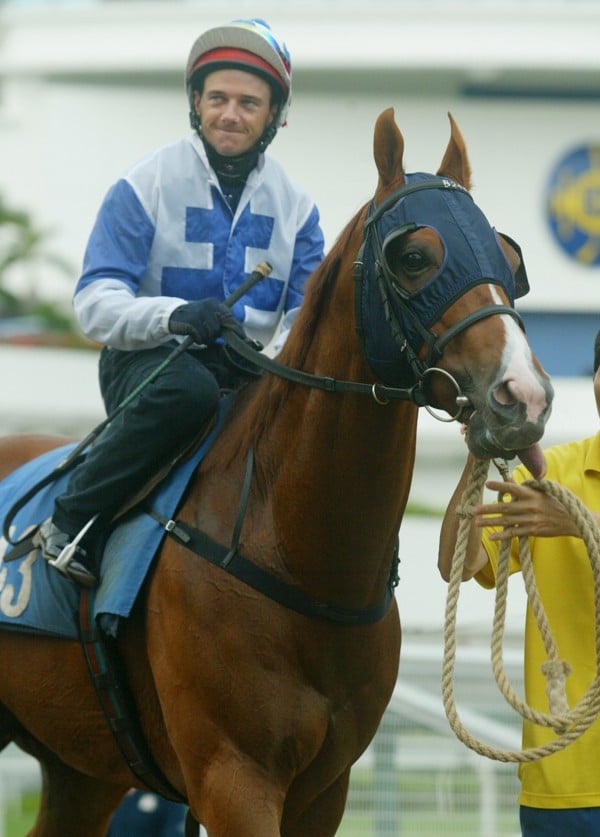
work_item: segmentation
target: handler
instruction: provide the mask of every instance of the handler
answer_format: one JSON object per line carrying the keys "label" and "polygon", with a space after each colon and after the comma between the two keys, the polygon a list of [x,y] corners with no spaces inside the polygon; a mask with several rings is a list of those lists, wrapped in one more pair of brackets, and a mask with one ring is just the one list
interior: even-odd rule
{"label": "handler", "polygon": [[[520,464],[509,481],[488,481],[487,487],[512,502],[479,503],[474,509],[463,574],[463,580],[473,577],[484,587],[495,586],[500,544],[505,540],[512,539],[509,572],[521,570],[518,536],[528,537],[536,583],[562,658],[568,661],[573,669],[566,682],[568,703],[572,707],[582,698],[595,675],[598,663],[595,650],[596,619],[593,576],[585,544],[574,521],[561,503],[550,495],[522,483],[532,475]],[[561,835],[596,837],[600,834],[600,772],[598,768],[598,750],[600,746],[600,718],[581,737],[559,752],[519,766],[521,830],[523,837],[557,837]],[[590,437],[553,446],[544,452],[547,465],[546,478],[570,490],[585,504],[596,524],[600,527],[600,430]],[[548,712],[547,682],[542,670],[547,652],[530,605],[527,609],[525,633],[525,683],[527,703],[538,711]],[[439,568],[443,579],[449,581],[458,528],[457,508],[470,476],[473,460],[470,456],[445,514],[440,535]],[[523,723],[523,748],[541,747],[553,738],[554,733],[526,719]],[[600,335],[599,331],[595,339],[593,357],[593,387],[597,410],[600,417]]]}
{"label": "handler", "polygon": [[[113,185],[101,206],[87,246],[82,273],[74,293],[74,313],[85,335],[103,345],[99,363],[99,382],[108,415],[168,356],[183,334],[193,336],[194,348],[181,354],[112,420],[71,475],[66,491],[56,501],[52,517],[43,523],[36,537],[46,559],[55,562],[87,525],[69,563],[60,571],[89,588],[97,584],[99,557],[94,554],[95,535],[144,484],[188,445],[215,413],[221,388],[232,385],[219,337],[225,328],[267,344],[281,326],[276,348],[283,343],[303,298],[305,281],[323,258],[324,240],[316,205],[264,151],[285,123],[291,99],[291,65],[288,50],[263,20],[238,20],[206,31],[194,42],[184,71],[192,133],[146,157]],[[272,274],[230,309],[223,303],[262,259],[272,265]]]}

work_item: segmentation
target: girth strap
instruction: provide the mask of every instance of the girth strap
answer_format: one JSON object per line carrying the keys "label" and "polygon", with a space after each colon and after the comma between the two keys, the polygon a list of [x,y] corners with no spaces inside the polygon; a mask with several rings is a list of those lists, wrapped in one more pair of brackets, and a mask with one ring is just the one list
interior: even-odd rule
{"label": "girth strap", "polygon": [[93,590],[82,590],[80,599],[79,618],[80,641],[92,683],[112,734],[119,749],[129,768],[145,787],[172,801],[188,802],[169,782],[155,762],[145,742],[121,666],[120,661],[110,639],[103,634],[92,620]]}

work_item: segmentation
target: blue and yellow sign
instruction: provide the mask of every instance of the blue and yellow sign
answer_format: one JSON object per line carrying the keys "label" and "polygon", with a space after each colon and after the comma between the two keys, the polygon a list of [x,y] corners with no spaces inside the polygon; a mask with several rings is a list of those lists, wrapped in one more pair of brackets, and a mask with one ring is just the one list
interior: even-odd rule
{"label": "blue and yellow sign", "polygon": [[573,259],[583,265],[600,266],[600,145],[588,145],[578,147],[564,155],[552,172],[549,181],[547,200],[548,221],[554,237],[564,252]]}

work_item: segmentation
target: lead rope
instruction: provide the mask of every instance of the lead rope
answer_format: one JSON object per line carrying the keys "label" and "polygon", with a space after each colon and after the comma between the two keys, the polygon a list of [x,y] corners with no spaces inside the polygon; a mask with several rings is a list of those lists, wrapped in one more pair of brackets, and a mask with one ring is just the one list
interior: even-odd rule
{"label": "lead rope", "polygon": [[547,680],[546,688],[550,712],[545,713],[535,710],[522,701],[513,689],[504,669],[502,652],[508,588],[510,541],[503,541],[500,548],[496,578],[496,594],[492,634],[491,657],[494,676],[501,692],[509,704],[525,719],[540,726],[551,727],[559,737],[545,744],[521,750],[504,750],[492,747],[474,738],[464,727],[457,712],[454,696],[454,675],[456,655],[456,627],[457,607],[472,516],[472,508],[481,499],[489,465],[489,460],[475,460],[468,483],[457,511],[460,518],[447,595],[444,631],[444,655],[442,677],[442,696],[447,717],[456,736],[469,748],[491,759],[503,762],[531,762],[563,749],[583,734],[600,715],[600,674],[597,669],[600,658],[600,534],[589,511],[571,491],[549,480],[527,480],[525,484],[548,493],[560,502],[571,515],[587,549],[593,575],[596,622],[596,676],[579,702],[569,710],[565,686],[570,669],[568,662],[561,660],[535,583],[528,538],[519,537],[519,552],[526,593],[543,640],[548,658],[541,669]]}

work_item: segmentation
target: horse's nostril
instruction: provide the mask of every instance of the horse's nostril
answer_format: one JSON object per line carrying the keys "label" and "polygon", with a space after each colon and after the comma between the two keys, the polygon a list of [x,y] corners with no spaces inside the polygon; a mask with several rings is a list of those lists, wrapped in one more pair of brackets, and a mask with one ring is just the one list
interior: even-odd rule
{"label": "horse's nostril", "polygon": [[493,390],[492,396],[499,405],[508,406],[515,404],[518,400],[511,391],[510,382],[503,382]]}
{"label": "horse's nostril", "polygon": [[517,414],[523,419],[534,424],[543,423],[549,414],[549,409],[552,398],[552,389],[545,386],[543,381],[530,376],[506,376],[497,385],[491,387],[488,403],[492,411],[496,411],[505,416]]}

